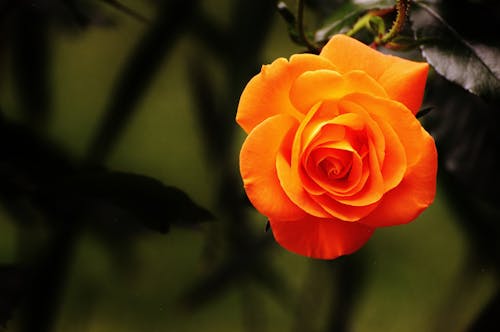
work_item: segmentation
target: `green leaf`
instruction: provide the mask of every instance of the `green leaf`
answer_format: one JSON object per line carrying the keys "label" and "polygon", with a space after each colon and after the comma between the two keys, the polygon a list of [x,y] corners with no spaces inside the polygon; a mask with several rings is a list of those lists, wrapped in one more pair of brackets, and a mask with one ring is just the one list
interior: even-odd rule
{"label": "green leaf", "polygon": [[468,92],[459,86],[438,75],[428,82],[424,107],[430,106],[436,110],[429,113],[425,118],[426,129],[433,135],[439,152],[440,170],[449,172],[452,177],[463,187],[463,191],[475,198],[488,203],[492,206],[500,206],[500,197],[497,192],[500,185],[500,173],[496,170],[500,169],[500,160],[498,156],[498,146],[500,146],[500,137],[498,133],[498,124],[500,120],[500,114],[495,106],[484,102],[481,98]]}
{"label": "green leaf", "polygon": [[325,43],[329,38],[335,34],[346,32],[352,28],[356,23],[361,16],[366,13],[366,9],[357,9],[343,16],[339,19],[335,21],[316,31],[314,40],[319,43]]}
{"label": "green leaf", "polygon": [[421,3],[416,3],[411,13],[411,19],[417,40],[421,42],[422,55],[436,71],[450,81],[456,83],[472,93],[479,96],[488,102],[495,103],[500,102],[500,75],[498,68],[494,68],[498,61],[498,51],[484,46],[480,48],[474,46],[464,39],[432,8]]}
{"label": "green leaf", "polygon": [[0,113],[0,200],[2,205],[11,216],[13,221],[28,225],[37,219],[38,212],[31,199],[33,192],[42,186],[51,186],[55,178],[71,174],[75,171],[73,162],[67,154],[51,140],[27,126],[5,119]]}
{"label": "green leaf", "polygon": [[128,173],[105,171],[88,171],[68,177],[44,191],[40,192],[47,206],[53,210],[76,214],[87,213],[92,217],[98,220],[104,219],[117,221],[124,219],[131,219],[140,223],[153,230],[164,233],[168,232],[170,225],[175,224],[181,226],[189,226],[214,218],[210,212],[197,204],[184,192],[174,187],[163,185],[160,181],[146,176]]}
{"label": "green leaf", "polygon": [[[363,26],[367,25],[370,29],[370,23],[374,23],[375,23],[375,30],[381,29],[385,30],[384,26],[380,24],[383,19],[379,16],[375,16],[367,17],[366,21],[360,22],[359,19],[370,11],[372,10],[385,9],[393,7],[396,1],[387,0],[385,1],[359,1],[351,1],[344,3],[336,8],[331,16],[326,21],[324,26],[316,31],[315,36],[315,41],[319,43],[325,43],[333,34],[345,33],[351,30],[357,23]],[[374,22],[369,21],[375,18]]]}

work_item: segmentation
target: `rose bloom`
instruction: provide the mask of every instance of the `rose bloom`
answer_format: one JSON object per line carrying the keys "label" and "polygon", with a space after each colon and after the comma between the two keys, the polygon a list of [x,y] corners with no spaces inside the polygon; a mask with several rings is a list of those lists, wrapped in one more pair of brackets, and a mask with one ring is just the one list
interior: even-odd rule
{"label": "rose bloom", "polygon": [[434,200],[436,184],[437,156],[434,140],[423,128],[415,116],[421,105],[429,65],[381,53],[345,35],[336,35],[327,44],[319,55],[303,54],[294,55],[288,60],[280,58],[262,68],[261,72],[251,79],[244,90],[239,103],[236,120],[248,135],[242,147],[240,155],[240,170],[247,196],[258,211],[268,217],[274,237],[279,244],[292,252],[315,258],[330,259],[356,251],[368,240],[376,228],[407,223],[416,218]]}

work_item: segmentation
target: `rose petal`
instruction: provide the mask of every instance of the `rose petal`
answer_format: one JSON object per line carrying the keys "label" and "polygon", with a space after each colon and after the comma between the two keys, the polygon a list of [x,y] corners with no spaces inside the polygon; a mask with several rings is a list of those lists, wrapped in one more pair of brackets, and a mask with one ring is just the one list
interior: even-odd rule
{"label": "rose petal", "polygon": [[387,94],[382,86],[364,72],[360,71],[351,71],[342,75],[335,71],[329,70],[317,70],[305,72],[298,77],[293,83],[290,90],[290,100],[295,107],[305,113],[315,104],[328,100],[335,100],[354,92],[365,93],[381,97],[387,97]]}
{"label": "rose petal", "polygon": [[336,180],[344,178],[350,170],[352,164],[353,154],[352,152],[342,149],[320,148],[313,151],[313,157],[315,165],[314,169],[322,172],[327,179]]}
{"label": "rose petal", "polygon": [[311,151],[312,147],[320,145],[324,143],[339,141],[344,139],[346,134],[347,129],[352,129],[357,131],[363,129],[365,125],[363,118],[355,114],[339,114],[338,109],[338,103],[335,101],[327,101],[315,105],[306,116],[301,123],[297,132],[294,143],[294,148],[292,156],[293,164],[299,160],[299,155],[306,150]]}
{"label": "rose petal", "polygon": [[323,69],[335,70],[335,66],[332,65],[330,61],[325,58],[309,54],[299,54],[291,57],[289,62],[283,58],[279,58],[269,65],[263,66],[261,72],[252,78],[245,88],[240,98],[236,119],[237,123],[248,133],[257,125],[261,122],[270,117],[277,114],[289,114],[299,119],[303,117],[293,106],[289,99],[289,91],[292,84],[296,77],[306,71],[312,70]]}
{"label": "rose petal", "polygon": [[377,208],[370,215],[359,221],[372,227],[380,227],[389,226],[407,223],[413,220],[434,201],[436,186],[437,160],[437,152],[433,138],[421,127],[420,134],[413,137],[419,144],[421,150],[420,157],[416,163],[410,168],[406,172],[405,176],[399,185],[385,194]]}
{"label": "rose petal", "polygon": [[[349,109],[356,109],[356,113],[344,113],[327,122],[336,125],[342,124],[348,127],[352,127],[359,131],[365,123],[370,128],[371,138],[365,135],[363,144],[368,146],[369,154],[368,158],[364,158],[369,167],[369,172],[368,181],[364,183],[363,187],[355,186],[357,190],[347,195],[345,193],[337,196],[333,190],[328,190],[329,186],[324,186],[333,198],[337,199],[340,203],[356,206],[364,206],[373,204],[381,198],[384,192],[384,183],[380,168],[379,153],[383,156],[385,145],[383,135],[375,122],[369,118],[368,114],[358,106],[354,107],[351,102]],[[352,152],[355,151],[350,143],[346,140],[335,142],[328,142],[328,136],[322,132],[317,135],[317,140],[313,140],[306,148],[303,157],[313,153],[314,149],[321,147],[321,148],[340,149]],[[292,157],[292,169],[297,168],[297,172],[300,172]],[[298,128],[296,137],[301,134],[302,124]],[[326,210],[328,210],[324,204],[319,204]],[[294,145],[298,144],[295,140]],[[322,143],[319,145],[315,144]]]}
{"label": "rose petal", "polygon": [[[392,127],[388,125],[385,121],[377,121],[385,138],[385,156],[381,171],[384,182],[384,191],[386,192],[397,186],[401,181],[407,169],[407,160],[405,150],[399,138]],[[374,115],[374,118],[378,120],[378,116]]]}
{"label": "rose petal", "polygon": [[345,73],[352,70],[360,70],[364,71],[383,86],[390,98],[402,103],[408,107],[415,115],[421,106],[428,70],[428,64],[415,62],[389,55],[381,53],[352,38],[342,35],[334,35],[324,47],[321,52],[320,56],[327,58],[337,67],[340,73]]}
{"label": "rose petal", "polygon": [[[357,114],[362,114],[365,118],[368,125],[370,136],[377,152],[377,156],[381,166],[381,171],[384,183],[384,190],[385,192],[395,187],[402,179],[406,170],[406,166],[407,162],[404,148],[393,128],[382,118],[375,113],[370,113],[363,108],[368,106],[368,102],[363,102],[360,104],[356,104],[348,100],[342,100],[339,104],[340,112],[350,112]],[[414,116],[410,116],[412,122]]]}
{"label": "rose petal", "polygon": [[299,220],[291,221],[270,220],[272,232],[276,240],[280,245],[289,250],[298,254],[314,258],[325,259],[333,259],[340,256],[350,254],[357,250],[366,243],[373,233],[373,229],[363,224],[346,222],[333,219],[321,219],[308,216]]}
{"label": "rose petal", "polygon": [[322,218],[328,218],[332,216],[316,202],[312,199],[310,194],[305,190],[300,177],[296,172],[293,172],[288,160],[284,155],[279,153],[276,160],[276,167],[280,183],[286,194],[295,205],[299,206],[310,215]]}
{"label": "rose petal", "polygon": [[[313,139],[322,134],[321,131],[325,130],[329,133],[323,133],[326,138],[325,142],[328,141],[334,141],[343,139],[345,135],[345,128],[342,126],[329,126],[329,128],[325,128],[323,127],[338,116],[338,109],[336,101],[326,101],[313,106],[302,122],[298,130],[299,135],[297,135],[295,144],[297,145],[297,153],[305,148],[304,147],[308,146]],[[293,157],[298,160],[298,154]]]}
{"label": "rose petal", "polygon": [[[283,189],[292,202],[311,215],[322,218],[332,217],[326,211],[313,200],[311,198],[309,194],[304,188],[303,184],[298,171],[299,167],[299,152],[296,151],[300,143],[297,143],[297,139],[300,135],[299,129],[303,124],[302,122],[295,135],[295,139],[289,136],[284,139],[276,157],[276,169],[280,183]],[[296,160],[294,160],[294,154],[298,154]]]}
{"label": "rose petal", "polygon": [[[352,116],[356,115],[364,125],[366,129],[362,138],[367,142],[370,141],[374,144],[377,158],[381,166],[383,162],[385,157],[385,139],[383,134],[379,127],[378,123],[374,121],[368,112],[359,105],[342,99],[339,103],[339,112],[344,116]],[[343,117],[339,116],[335,121],[337,122]],[[358,135],[358,139],[361,137]],[[360,128],[356,130],[360,130]]]}
{"label": "rose petal", "polygon": [[[333,180],[325,177],[317,172],[309,172],[309,176],[325,191],[329,192],[337,196],[350,196],[353,192],[357,192],[365,183],[368,176],[368,168],[366,164],[363,172],[363,164],[361,158],[354,150],[351,155],[349,174],[344,179],[338,180]],[[364,176],[365,172],[367,176]]]}
{"label": "rose petal", "polygon": [[[309,122],[315,115],[322,108],[323,104],[316,104],[306,116],[298,128],[294,139],[288,142],[283,144],[276,158],[276,166],[279,180],[283,189],[286,193],[290,200],[310,214],[319,218],[340,217],[344,220],[357,220],[361,217],[365,216],[366,212],[361,213],[357,211],[352,213],[344,212],[338,212],[336,208],[330,208],[325,204],[321,204],[322,200],[318,200],[317,197],[311,195],[311,191],[317,189],[312,186],[308,187],[309,191],[304,188],[303,175],[301,178],[301,140],[302,132]],[[377,170],[375,174],[369,174],[361,177],[363,187],[360,191],[366,196],[364,197],[354,195],[349,200],[349,205],[361,206],[362,205],[371,205],[377,198],[380,198],[383,192],[379,193],[380,189],[383,188],[380,172],[376,166],[368,166]],[[331,148],[338,148],[337,144],[343,144],[344,149],[349,149],[348,143],[344,141],[334,143],[329,143]],[[346,120],[351,117],[350,121],[354,121],[354,116],[345,116]],[[376,156],[374,156],[372,161],[376,161]],[[358,185],[354,188],[360,188]],[[339,209],[343,209],[342,205]]]}
{"label": "rose petal", "polygon": [[240,153],[240,170],[246,193],[249,199],[258,211],[270,218],[276,218],[282,220],[290,220],[300,218],[306,215],[304,211],[291,202],[281,187],[276,172],[276,155],[286,135],[291,132],[293,133],[298,125],[297,121],[291,116],[284,114],[280,114],[269,118],[261,123],[251,131],[244,143]]}
{"label": "rose petal", "polygon": [[[306,151],[303,155],[298,171],[305,188],[309,193],[317,195],[325,193],[325,191],[332,192],[336,191],[335,184],[345,182],[348,177],[347,173],[351,172],[355,152],[350,145],[345,148],[346,142],[335,142],[325,146],[321,146],[310,152]],[[333,166],[333,164],[329,162],[332,158],[336,160],[336,164],[342,166],[341,173],[336,176],[338,178],[342,177],[341,181],[328,174],[328,165]],[[331,144],[337,144],[336,148]],[[355,168],[359,165],[354,165]]]}
{"label": "rose petal", "polygon": [[375,148],[372,142],[368,142],[369,146],[369,153],[367,158],[365,158],[364,163],[369,163],[369,176],[363,188],[358,192],[351,196],[334,196],[337,201],[344,204],[354,206],[367,206],[378,202],[382,197],[384,193],[384,183],[379,165]]}
{"label": "rose petal", "polygon": [[384,122],[393,128],[405,150],[407,161],[407,166],[410,167],[418,161],[422,152],[420,139],[421,135],[422,127],[420,123],[410,111],[403,105],[394,101],[361,94],[352,94],[344,98],[344,100],[349,100],[362,107],[375,118],[380,122]]}
{"label": "rose petal", "polygon": [[[318,195],[328,192],[341,197],[346,196],[350,196],[359,191],[364,185],[369,175],[369,168],[367,164],[363,166],[362,158],[352,146],[348,140],[340,142],[322,142],[323,137],[319,136],[317,142],[316,140],[307,148],[303,154],[303,159],[301,163],[304,167],[299,167],[299,173],[303,182],[312,188],[317,189],[314,191],[308,190],[310,193]],[[320,172],[316,171],[317,165],[312,161],[311,154],[314,154],[314,149],[321,149],[326,147],[332,149],[341,149],[350,152],[351,156],[351,167],[349,175],[345,179],[339,180],[333,180],[325,176]],[[309,182],[313,182],[318,187],[313,187]],[[306,169],[309,171],[304,175]],[[304,181],[308,178],[308,182]]]}
{"label": "rose petal", "polygon": [[[362,180],[368,185],[355,188],[363,188],[360,194],[338,195],[335,184],[343,181],[335,181],[327,178],[323,171],[317,171],[308,174],[311,178],[316,180],[316,183],[326,189],[326,193],[321,193],[317,195],[309,191],[311,199],[317,203],[327,212],[334,217],[344,221],[356,221],[364,217],[374,210],[379,200],[375,195],[373,185],[374,182],[377,177],[369,174],[365,177],[359,176],[359,170],[354,169],[358,172],[358,181]],[[357,154],[346,140],[339,142],[334,142],[319,148],[311,152],[311,159],[321,158],[326,152],[331,156],[345,157],[344,153],[348,154],[352,157]],[[353,187],[352,181],[346,180],[347,183]],[[301,179],[307,176],[301,175]],[[343,203],[348,200],[349,204]],[[380,197],[384,193],[380,192]]]}
{"label": "rose petal", "polygon": [[314,200],[320,204],[324,209],[334,217],[340,220],[348,222],[356,222],[364,218],[368,215],[374,210],[375,210],[379,202],[377,201],[371,204],[360,206],[354,206],[346,204],[341,203],[337,198],[334,198],[327,194],[322,194],[324,195],[312,196]]}

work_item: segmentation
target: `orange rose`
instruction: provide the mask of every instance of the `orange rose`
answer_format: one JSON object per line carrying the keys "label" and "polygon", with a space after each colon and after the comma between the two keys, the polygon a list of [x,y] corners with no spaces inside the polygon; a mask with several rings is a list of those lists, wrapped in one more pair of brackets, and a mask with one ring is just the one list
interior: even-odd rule
{"label": "orange rose", "polygon": [[240,169],[247,196],[259,212],[268,217],[276,241],[290,251],[315,258],[330,259],[356,251],[369,239],[375,228],[411,222],[432,203],[435,195],[437,162],[437,153],[433,139],[423,128],[415,116],[421,104],[429,65],[382,54],[347,36],[337,34],[326,45],[319,56],[307,54],[293,55],[289,61],[281,57],[265,67],[248,83],[240,99],[236,120],[248,134],[240,153]]}

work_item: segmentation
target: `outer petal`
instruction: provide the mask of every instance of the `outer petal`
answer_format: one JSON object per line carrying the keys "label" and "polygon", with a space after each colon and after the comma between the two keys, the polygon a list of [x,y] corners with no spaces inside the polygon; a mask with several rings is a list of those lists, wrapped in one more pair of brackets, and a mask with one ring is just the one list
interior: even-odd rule
{"label": "outer petal", "polygon": [[261,122],[270,117],[277,114],[289,114],[299,119],[304,116],[296,110],[292,105],[289,99],[289,90],[294,80],[301,74],[306,71],[321,69],[335,70],[334,66],[328,59],[316,55],[306,54],[299,54],[291,57],[289,62],[283,58],[276,59],[272,64],[263,66],[261,72],[252,78],[245,88],[240,99],[236,119],[240,126],[248,133],[257,125]]}
{"label": "outer petal", "polygon": [[298,124],[294,118],[285,114],[280,114],[272,117],[264,121],[252,130],[244,143],[240,153],[240,170],[244,185],[245,190],[249,199],[258,211],[270,218],[276,218],[282,220],[291,220],[300,218],[304,216],[305,212],[290,201],[281,187],[276,172],[276,155],[285,136],[290,132],[294,132]]}
{"label": "outer petal", "polygon": [[365,93],[381,97],[387,97],[387,94],[383,87],[371,77],[364,72],[360,71],[351,71],[342,75],[335,71],[329,70],[317,70],[303,73],[293,82],[290,91],[290,99],[295,107],[305,113],[314,105],[325,100],[335,100],[354,92],[361,93]]}
{"label": "outer petal", "polygon": [[389,55],[386,55],[377,51],[354,39],[344,35],[335,35],[331,39],[325,46],[320,55],[328,59],[337,67],[339,72],[344,73],[353,70],[361,70],[366,72],[383,86],[390,98],[405,104],[415,115],[421,106],[428,70],[428,64],[415,62]]}
{"label": "outer petal", "polygon": [[407,172],[399,185],[385,194],[377,208],[370,215],[359,221],[372,227],[381,227],[407,223],[413,220],[434,201],[436,186],[437,160],[437,152],[433,138],[422,128],[420,136],[415,138],[419,143],[422,151],[420,158]]}
{"label": "outer petal", "polygon": [[352,253],[357,250],[366,243],[373,233],[374,229],[365,225],[354,222],[346,222],[333,219],[321,219],[309,216],[295,221],[288,221],[270,220],[272,231],[276,240],[280,245],[289,250],[298,254],[321,259],[333,259],[339,256]]}

